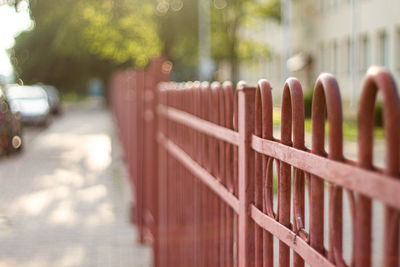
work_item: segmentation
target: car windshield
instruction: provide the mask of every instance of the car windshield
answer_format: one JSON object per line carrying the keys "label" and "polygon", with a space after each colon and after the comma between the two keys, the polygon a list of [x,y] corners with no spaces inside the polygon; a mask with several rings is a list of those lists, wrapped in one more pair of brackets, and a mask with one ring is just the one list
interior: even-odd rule
{"label": "car windshield", "polygon": [[35,86],[10,86],[12,87],[8,87],[6,92],[7,98],[12,99],[24,99],[28,100],[33,99],[44,99],[47,97],[45,92],[42,88]]}

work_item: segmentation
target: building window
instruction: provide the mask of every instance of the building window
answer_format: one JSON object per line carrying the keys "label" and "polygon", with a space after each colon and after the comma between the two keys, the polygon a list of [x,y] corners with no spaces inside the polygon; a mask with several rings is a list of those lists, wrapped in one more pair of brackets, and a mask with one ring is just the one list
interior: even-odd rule
{"label": "building window", "polygon": [[338,0],[331,0],[331,5],[333,9],[336,9],[338,5]]}
{"label": "building window", "polygon": [[395,64],[397,70],[400,70],[400,27],[396,29],[396,33],[395,48],[396,57],[393,59],[396,61]]}
{"label": "building window", "polygon": [[371,63],[371,58],[370,41],[368,35],[365,35],[361,37],[361,41],[360,45],[361,45],[360,49],[361,53],[360,54],[360,69],[363,71],[367,70]]}
{"label": "building window", "polygon": [[327,0],[321,0],[320,3],[320,9],[322,13],[325,13],[328,9],[328,5]]}
{"label": "building window", "polygon": [[379,35],[379,63],[383,66],[388,67],[389,65],[389,45],[387,33],[383,31]]}
{"label": "building window", "polygon": [[346,60],[343,62],[347,62],[346,63],[345,69],[347,73],[350,73],[351,69],[351,42],[350,38],[346,38],[345,45],[346,54],[345,52]]}
{"label": "building window", "polygon": [[332,63],[330,51],[330,45],[328,41],[324,46],[324,70],[322,71],[329,72],[331,71],[331,61]]}
{"label": "building window", "polygon": [[323,46],[322,42],[319,46],[318,59],[319,64],[318,65],[318,70],[319,72],[324,70],[324,53]]}
{"label": "building window", "polygon": [[325,0],[320,0],[319,3],[319,11],[322,13],[324,10],[324,4]]}
{"label": "building window", "polygon": [[281,78],[281,67],[282,69],[281,61],[281,57],[278,55],[276,55],[274,59],[273,65],[275,70],[274,73],[275,78],[278,82]]}
{"label": "building window", "polygon": [[332,72],[335,74],[337,74],[338,70],[338,55],[337,42],[335,41],[333,41],[332,46]]}

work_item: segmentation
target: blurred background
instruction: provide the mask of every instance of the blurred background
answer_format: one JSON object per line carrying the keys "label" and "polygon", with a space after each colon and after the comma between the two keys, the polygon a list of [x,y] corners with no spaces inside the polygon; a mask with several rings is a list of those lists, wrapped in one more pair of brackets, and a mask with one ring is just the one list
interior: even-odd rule
{"label": "blurred background", "polygon": [[[128,68],[145,69],[152,59],[162,57],[168,60],[168,70],[173,81],[204,80],[208,81],[243,80],[254,86],[260,78],[267,78],[273,87],[274,105],[279,107],[284,81],[291,76],[299,77],[305,94],[307,142],[310,143],[312,87],[320,72],[331,72],[339,82],[343,101],[345,150],[346,157],[356,158],[357,134],[356,112],[364,74],[370,65],[382,65],[390,70],[396,81],[400,82],[400,1],[394,0],[0,0],[0,154],[13,156],[0,159],[0,235],[0,266],[114,266],[113,258],[119,258],[118,266],[146,266],[150,264],[150,251],[144,246],[131,242],[135,234],[130,225],[130,205],[133,198],[127,184],[121,149],[114,130],[111,117],[104,105],[107,87],[114,71]],[[382,108],[377,104],[375,152],[377,165],[383,166],[383,150]],[[274,115],[275,132],[279,132],[280,115],[278,108]],[[94,249],[99,242],[105,245]]]}
{"label": "blurred background", "polygon": [[371,63],[386,66],[398,80],[400,68],[400,20],[398,14],[400,3],[395,0],[259,0],[212,0],[208,1],[186,0],[87,0],[83,1],[39,0],[3,0],[1,8],[1,82],[6,83],[20,78],[27,84],[41,83],[54,85],[65,94],[86,94],[89,81],[96,79],[105,85],[114,69],[129,67],[145,68],[151,58],[164,55],[173,63],[172,80],[182,81],[191,80],[245,80],[252,84],[261,78],[268,78],[275,89],[279,90],[286,78],[292,75],[300,79],[305,89],[310,88],[320,72],[331,72],[338,78],[344,98],[355,106],[363,74]]}
{"label": "blurred background", "polygon": [[[360,91],[364,74],[370,65],[382,65],[389,69],[397,81],[400,80],[400,2],[396,0],[209,0],[89,0],[81,1],[41,0],[2,0],[0,7],[1,16],[0,67],[0,83],[4,85],[20,82],[26,85],[48,85],[56,88],[60,99],[69,102],[80,101],[88,95],[104,96],[112,73],[117,70],[130,68],[143,69],[147,67],[151,59],[162,56],[170,61],[171,80],[178,81],[201,80],[234,81],[244,80],[254,86],[260,78],[267,78],[273,86],[274,105],[280,106],[283,83],[289,76],[295,76],[301,81],[305,95],[306,117],[311,115],[312,90],[316,79],[321,72],[331,72],[337,79],[341,89],[345,119],[349,122],[344,137],[357,138],[355,121]],[[376,126],[382,126],[381,105],[377,105]]]}

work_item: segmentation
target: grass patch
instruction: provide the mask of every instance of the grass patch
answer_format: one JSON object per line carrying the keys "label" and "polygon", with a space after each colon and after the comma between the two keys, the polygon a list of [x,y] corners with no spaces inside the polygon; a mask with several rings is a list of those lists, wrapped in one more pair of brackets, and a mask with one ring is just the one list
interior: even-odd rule
{"label": "grass patch", "polygon": [[[343,122],[343,136],[344,140],[352,141],[356,141],[358,136],[358,129],[357,122],[358,121],[354,120],[345,119]],[[375,127],[374,132],[374,137],[378,139],[383,139],[384,137],[384,129],[381,127]],[[280,112],[274,112],[273,115],[273,122],[274,126],[280,126]],[[306,117],[305,122],[305,130],[307,133],[311,133],[311,119]],[[325,132],[328,133],[328,130],[329,126],[327,121],[325,124]]]}
{"label": "grass patch", "polygon": [[66,92],[68,93],[63,93],[61,97],[63,102],[80,102],[86,99],[87,96],[85,95],[74,92]]}
{"label": "grass patch", "polygon": [[[358,129],[357,122],[354,120],[344,120],[343,123],[343,139],[345,140],[352,141],[356,141],[358,137]],[[377,126],[374,130],[374,137],[378,139],[383,139],[384,137],[384,132],[383,128]],[[305,131],[311,133],[311,119],[306,119],[305,122]],[[328,133],[328,130],[329,126],[327,122],[325,124],[325,132]]]}
{"label": "grass patch", "polygon": [[274,174],[273,177],[273,193],[275,196],[278,192],[278,178],[277,174]]}

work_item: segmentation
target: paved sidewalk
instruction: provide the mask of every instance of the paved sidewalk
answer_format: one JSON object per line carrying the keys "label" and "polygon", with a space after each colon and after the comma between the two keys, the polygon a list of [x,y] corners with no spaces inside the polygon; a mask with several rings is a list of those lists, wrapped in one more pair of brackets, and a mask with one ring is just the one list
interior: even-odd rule
{"label": "paved sidewalk", "polygon": [[28,142],[22,154],[0,159],[0,266],[57,266],[149,266],[151,262],[151,248],[135,243],[137,234],[135,229],[129,222],[129,207],[131,196],[126,172],[123,166],[121,149],[113,129],[113,124],[109,112],[95,103],[87,104],[69,110],[49,127],[32,137],[28,129],[26,134]]}

